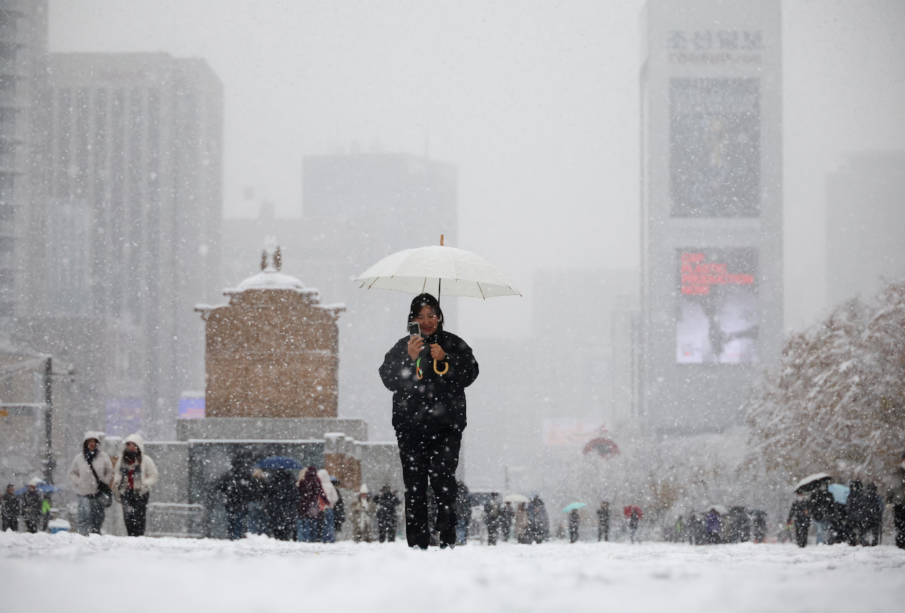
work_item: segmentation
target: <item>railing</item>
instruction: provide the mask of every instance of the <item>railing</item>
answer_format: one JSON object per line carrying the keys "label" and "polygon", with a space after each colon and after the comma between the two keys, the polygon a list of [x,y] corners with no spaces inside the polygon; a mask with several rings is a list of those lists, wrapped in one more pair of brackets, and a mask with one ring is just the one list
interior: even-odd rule
{"label": "railing", "polygon": [[199,538],[203,537],[202,523],[204,510],[202,505],[196,504],[166,503],[155,503],[148,504],[147,517],[147,535],[153,537]]}

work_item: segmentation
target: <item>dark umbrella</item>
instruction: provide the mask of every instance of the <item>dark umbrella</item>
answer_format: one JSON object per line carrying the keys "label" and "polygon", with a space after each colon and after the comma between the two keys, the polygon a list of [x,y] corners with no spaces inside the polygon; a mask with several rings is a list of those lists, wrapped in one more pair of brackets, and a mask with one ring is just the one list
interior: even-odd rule
{"label": "dark umbrella", "polygon": [[300,470],[304,467],[301,463],[294,459],[282,456],[273,456],[258,461],[255,466],[263,470]]}
{"label": "dark umbrella", "polygon": [[827,483],[831,481],[832,477],[825,473],[817,473],[804,478],[798,482],[794,488],[795,493],[804,493],[815,489],[823,483]]}
{"label": "dark umbrella", "polygon": [[584,455],[595,453],[601,457],[608,458],[619,454],[620,452],[618,447],[615,442],[610,439],[601,437],[593,439],[586,444],[583,450]]}

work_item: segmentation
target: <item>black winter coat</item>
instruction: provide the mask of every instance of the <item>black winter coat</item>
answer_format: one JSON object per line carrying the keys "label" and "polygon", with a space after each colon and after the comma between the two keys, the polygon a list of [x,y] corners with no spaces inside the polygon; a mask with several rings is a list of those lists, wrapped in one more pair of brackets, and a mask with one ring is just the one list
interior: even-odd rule
{"label": "black winter coat", "polygon": [[601,526],[609,526],[610,516],[610,512],[608,508],[598,508],[596,512],[598,517],[598,524]]}
{"label": "black winter coat", "polygon": [[824,488],[813,493],[811,497],[812,520],[821,522],[832,521],[835,510],[835,500],[832,494]]}
{"label": "black winter coat", "polygon": [[226,499],[225,506],[227,513],[234,514],[244,511],[249,503],[260,498],[260,486],[258,481],[245,471],[232,469],[221,477],[218,483],[218,490],[224,494]]}
{"label": "black winter coat", "polygon": [[0,512],[2,512],[2,518],[7,522],[12,522],[17,521],[21,513],[21,501],[15,494],[5,493],[2,498],[2,503],[0,503]]}
{"label": "black winter coat", "polygon": [[811,512],[809,502],[805,500],[797,500],[792,504],[787,522],[795,522],[796,526],[810,525],[811,517]]}
{"label": "black winter coat", "polygon": [[[386,355],[379,373],[386,388],[393,392],[393,411],[392,424],[396,431],[419,431],[424,432],[463,431],[467,424],[465,389],[475,381],[479,373],[479,367],[471,349],[460,337],[445,331],[425,338],[425,344],[420,356],[420,370],[423,378],[418,378],[416,363],[411,360],[407,350],[408,336],[400,339]],[[442,372],[447,364],[449,371],[442,375],[436,374],[430,354],[430,343],[438,343],[447,355],[443,363],[438,363],[437,368]]]}
{"label": "black winter coat", "polygon": [[870,525],[870,520],[872,515],[871,502],[860,484],[856,485],[853,482],[847,502],[847,514],[850,525],[865,526]]}

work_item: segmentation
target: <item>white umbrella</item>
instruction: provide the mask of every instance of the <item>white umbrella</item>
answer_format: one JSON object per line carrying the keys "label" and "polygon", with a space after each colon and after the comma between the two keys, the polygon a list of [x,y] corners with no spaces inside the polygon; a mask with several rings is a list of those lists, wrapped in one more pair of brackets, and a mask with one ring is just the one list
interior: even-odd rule
{"label": "white umbrella", "polygon": [[817,473],[808,476],[803,479],[797,483],[793,489],[793,491],[797,491],[802,488],[809,485],[814,484],[821,481],[828,480],[832,480],[832,476],[828,474],[824,473]]}
{"label": "white umbrella", "polygon": [[386,257],[374,265],[355,279],[363,288],[394,290],[413,294],[430,293],[439,299],[442,295],[484,298],[521,295],[490,262],[475,254],[464,250],[443,246],[441,236],[441,245],[404,250]]}
{"label": "white umbrella", "polygon": [[727,508],[723,505],[715,504],[717,505],[710,505],[708,510],[712,510],[721,515],[727,515],[729,512]]}
{"label": "white umbrella", "polygon": [[525,496],[520,494],[509,494],[503,498],[503,502],[516,503],[525,503],[525,504],[529,503],[529,499]]}

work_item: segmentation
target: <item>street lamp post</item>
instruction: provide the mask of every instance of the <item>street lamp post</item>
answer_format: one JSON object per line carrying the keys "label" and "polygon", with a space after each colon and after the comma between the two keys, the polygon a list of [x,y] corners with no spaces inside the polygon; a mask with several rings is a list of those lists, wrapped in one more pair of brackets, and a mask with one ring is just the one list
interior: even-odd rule
{"label": "street lamp post", "polygon": [[53,404],[52,381],[53,372],[51,355],[45,358],[43,386],[44,385],[45,418],[45,454],[44,481],[49,485],[54,485],[54,480],[55,460],[53,450]]}

